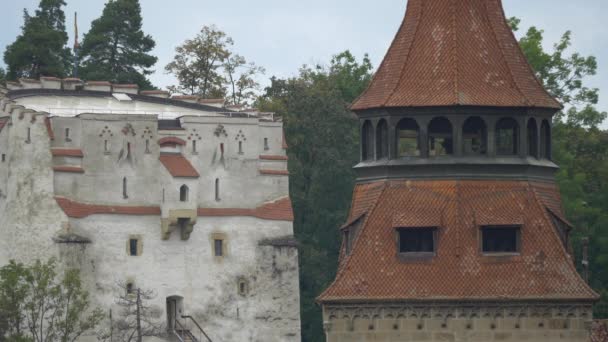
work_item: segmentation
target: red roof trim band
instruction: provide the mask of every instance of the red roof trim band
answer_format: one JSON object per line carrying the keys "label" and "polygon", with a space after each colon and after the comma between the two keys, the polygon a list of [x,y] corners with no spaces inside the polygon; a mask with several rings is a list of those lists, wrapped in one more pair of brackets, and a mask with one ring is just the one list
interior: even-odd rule
{"label": "red roof trim band", "polygon": [[158,140],[158,144],[161,146],[170,145],[179,145],[183,146],[186,145],[186,141],[177,137],[165,137]]}
{"label": "red roof trim band", "polygon": [[264,169],[260,169],[260,174],[265,175],[272,175],[283,176],[287,176],[289,175],[289,171],[285,170],[274,170]]}
{"label": "red roof trim band", "polygon": [[[267,203],[259,207],[251,209],[243,208],[200,208],[196,211],[200,217],[229,217],[240,216],[253,217],[268,220],[287,221],[292,222],[294,219],[291,200],[287,197],[275,201]],[[62,197],[55,197],[58,204],[69,218],[85,218],[92,215],[104,214],[127,215],[148,215],[161,216],[161,211],[160,207],[152,206],[124,206],[102,205],[87,204],[81,203]]]}
{"label": "red roof trim band", "polygon": [[79,166],[70,166],[64,165],[66,166],[54,166],[53,169],[56,172],[77,173],[83,173],[85,172],[83,168]]}
{"label": "red roof trim band", "polygon": [[78,157],[82,158],[84,156],[82,151],[81,149],[77,149],[57,148],[52,148],[51,151],[52,155],[55,156],[74,157]]}

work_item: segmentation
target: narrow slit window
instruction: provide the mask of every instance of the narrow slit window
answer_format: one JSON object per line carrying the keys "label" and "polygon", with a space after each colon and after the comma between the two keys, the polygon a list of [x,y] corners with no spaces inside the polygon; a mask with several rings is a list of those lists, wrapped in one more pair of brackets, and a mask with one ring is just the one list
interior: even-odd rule
{"label": "narrow slit window", "polygon": [[361,145],[362,153],[362,161],[370,160],[374,159],[374,151],[373,132],[373,128],[371,123],[368,119],[363,124],[361,133],[362,141]]}
{"label": "narrow slit window", "polygon": [[220,143],[220,153],[222,160],[224,157],[224,144],[222,143]]}
{"label": "narrow slit window", "polygon": [[127,186],[128,186],[127,182],[127,178],[125,176],[123,179],[122,186],[123,194],[123,198],[126,199],[128,198],[128,191]]}
{"label": "narrow slit window", "polygon": [[520,227],[516,226],[505,226],[501,227],[482,227],[482,253],[518,253],[520,249]]}
{"label": "narrow slit window", "polygon": [[5,162],[6,160],[6,155],[4,154],[2,154],[1,157],[2,162]]}
{"label": "narrow slit window", "polygon": [[376,158],[379,159],[388,158],[388,125],[385,119],[380,120],[376,129]]}
{"label": "narrow slit window", "polygon": [[109,152],[109,142],[108,140],[104,140],[104,152],[107,152],[105,153]]}
{"label": "narrow slit window", "polygon": [[223,240],[219,239],[215,239],[214,242],[214,254],[216,257],[220,257],[224,255],[223,246]]}
{"label": "narrow slit window", "polygon": [[180,188],[180,201],[183,202],[187,202],[188,200],[189,194],[189,190],[187,186],[186,185],[182,185]]}
{"label": "narrow slit window", "polygon": [[139,243],[138,239],[132,238],[129,241],[129,255],[132,256],[137,256],[139,255],[138,250],[138,243]]}
{"label": "narrow slit window", "polygon": [[30,143],[31,141],[31,128],[27,128],[27,136],[26,143]]}
{"label": "narrow slit window", "polygon": [[215,199],[216,201],[220,201],[220,182],[218,177],[215,181]]}
{"label": "narrow slit window", "polygon": [[435,236],[436,228],[403,228],[398,230],[399,236],[399,253],[406,254],[431,254],[435,253]]}
{"label": "narrow slit window", "polygon": [[192,153],[197,153],[197,143],[194,139],[192,142]]}
{"label": "narrow slit window", "polygon": [[126,290],[127,294],[133,294],[134,292],[134,284],[132,282],[128,282],[126,285]]}
{"label": "narrow slit window", "polygon": [[264,150],[267,151],[269,150],[269,147],[268,138],[264,138]]}
{"label": "narrow slit window", "polygon": [[65,141],[69,142],[71,141],[70,134],[70,128],[65,128]]}
{"label": "narrow slit window", "polygon": [[243,146],[242,141],[239,141],[238,144],[238,152],[239,154],[243,154]]}
{"label": "narrow slit window", "polygon": [[150,144],[148,139],[146,139],[145,144],[145,153],[149,154],[150,152]]}

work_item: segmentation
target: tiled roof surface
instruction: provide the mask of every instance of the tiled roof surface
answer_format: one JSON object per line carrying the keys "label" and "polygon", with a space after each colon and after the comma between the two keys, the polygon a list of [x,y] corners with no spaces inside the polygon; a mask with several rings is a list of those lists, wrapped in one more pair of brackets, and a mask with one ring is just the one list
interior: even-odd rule
{"label": "tiled roof surface", "polygon": [[161,153],[159,160],[165,167],[173,177],[179,177],[198,178],[199,174],[189,161],[182,154],[177,154]]}
{"label": "tiled roof surface", "polygon": [[51,152],[53,156],[76,157],[83,157],[83,153],[81,149],[60,148],[53,148],[52,147]]}
{"label": "tiled roof surface", "polygon": [[85,171],[82,167],[78,166],[66,165],[60,165],[58,166],[54,166],[53,169],[56,172],[77,173],[84,173]]}
{"label": "tiled roof surface", "polygon": [[594,321],[592,325],[591,332],[590,341],[593,342],[608,342],[608,321],[601,321],[597,320],[599,321]]}
{"label": "tiled roof surface", "polygon": [[186,145],[186,141],[180,138],[176,137],[165,137],[160,139],[159,139],[158,143],[160,146],[167,145],[179,145],[183,146]]}
{"label": "tiled roof surface", "polygon": [[134,215],[161,215],[160,207],[142,206],[119,206],[99,205],[79,203],[63,197],[55,197],[56,201],[68,217],[77,218],[84,218],[96,214],[111,214]]}
{"label": "tiled roof surface", "polygon": [[[519,181],[387,181],[356,185],[349,221],[364,214],[365,218],[349,255],[345,255],[343,247],[338,274],[333,284],[319,297],[319,301],[362,300],[488,300],[529,299],[569,299],[592,300],[597,296],[578,275],[547,213],[546,206],[536,193],[540,186],[547,196],[559,197],[557,186]],[[405,262],[397,258],[396,227],[437,224],[438,221],[437,255],[431,259]],[[522,223],[520,255],[505,257],[483,256],[479,250],[479,227],[484,224],[498,225]]]}
{"label": "tiled roof surface", "polygon": [[[217,217],[246,216],[269,220],[289,221],[293,221],[293,213],[290,199],[286,197],[275,201],[266,203],[259,207],[250,209],[246,208],[198,208],[198,216]],[[143,215],[161,215],[161,211],[160,207],[152,206],[130,206],[100,205],[80,203],[63,197],[55,197],[56,201],[68,217],[77,218],[83,218],[97,214]]]}
{"label": "tiled roof surface", "polygon": [[250,216],[270,220],[294,221],[293,213],[291,201],[287,196],[285,198],[272,202],[267,203],[255,209],[229,208],[198,208],[198,216]]}
{"label": "tiled roof surface", "polygon": [[287,170],[280,170],[264,169],[260,169],[259,172],[263,175],[272,175],[283,176],[287,176],[289,175],[289,171]]}
{"label": "tiled roof surface", "polygon": [[288,159],[288,157],[287,156],[275,155],[261,155],[260,154],[259,159],[263,160],[280,161],[287,161]]}
{"label": "tiled roof surface", "polygon": [[506,21],[500,0],[409,0],[405,18],[386,56],[369,87],[353,105],[352,110],[389,107],[445,106],[463,105],[470,106],[528,107],[538,107],[558,109],[562,106],[546,92],[534,75]]}

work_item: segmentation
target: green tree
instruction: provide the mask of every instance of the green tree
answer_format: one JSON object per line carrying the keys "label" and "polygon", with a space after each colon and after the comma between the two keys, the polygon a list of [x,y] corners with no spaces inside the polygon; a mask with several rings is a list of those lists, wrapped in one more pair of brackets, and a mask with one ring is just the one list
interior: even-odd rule
{"label": "green tree", "polygon": [[[576,52],[568,54],[572,43],[572,34],[568,30],[554,46],[552,51],[546,51],[543,47],[543,31],[532,26],[520,40],[521,47],[528,60],[546,89],[565,106],[565,110],[556,115],[553,125],[553,159],[561,167],[556,177],[561,191],[566,214],[577,228],[573,232],[573,242],[578,260],[581,260],[581,241],[583,237],[590,237],[590,257],[591,284],[599,293],[603,294],[603,300],[600,307],[608,305],[608,231],[604,228],[608,223],[608,155],[608,132],[600,129],[600,124],[607,118],[607,113],[599,111],[596,107],[599,97],[599,89],[586,87],[584,83],[588,77],[596,74],[597,62],[594,56],[582,56]],[[518,31],[520,22],[517,18],[510,18],[512,29]],[[604,317],[608,317],[608,309],[603,309],[600,314]],[[580,261],[576,267],[581,268]]]}
{"label": "green tree", "polygon": [[42,76],[48,76],[65,77],[68,71],[71,59],[70,49],[66,47],[68,40],[65,25],[65,15],[62,8],[66,5],[64,0],[41,0],[38,8],[33,17],[24,8],[24,21],[22,32],[12,44],[8,46],[4,54],[4,60],[7,65],[7,78],[13,80],[23,77],[36,79]]}
{"label": "green tree", "polygon": [[62,275],[58,274],[56,261],[52,259],[47,262],[38,261],[31,266],[26,266],[12,262],[0,269],[0,340],[15,341],[49,342],[54,341],[73,342],[85,332],[94,329],[102,319],[103,315],[99,309],[91,309],[87,291],[83,290],[78,270],[66,270]]}
{"label": "green tree", "polygon": [[80,76],[87,80],[100,80],[118,83],[132,83],[137,84],[143,89],[151,89],[152,85],[146,77],[154,71],[150,69],[157,63],[157,57],[149,54],[155,46],[155,42],[150,35],[146,35],[142,30],[141,6],[138,0],[110,0],[106,5],[100,18],[93,21],[90,31],[84,37],[80,51],[82,62],[82,66],[80,70]]}
{"label": "green tree", "polygon": [[0,68],[0,85],[5,85],[6,81],[6,73],[4,69],[2,68]]}
{"label": "green tree", "polygon": [[260,89],[260,84],[256,80],[256,76],[265,73],[265,69],[252,62],[248,64],[244,57],[237,54],[233,54],[227,58],[223,66],[225,71],[230,103],[234,105],[250,104],[256,98],[256,91]]}
{"label": "green tree", "polygon": [[371,79],[372,66],[367,56],[361,61],[357,61],[351,53],[347,51],[335,56],[328,67],[323,66],[303,67],[297,77],[286,79],[271,78],[271,84],[257,103],[260,109],[275,112],[282,116],[289,149],[290,193],[294,208],[295,217],[294,228],[300,246],[301,312],[303,341],[324,341],[320,309],[314,299],[328,286],[335,276],[340,244],[339,227],[344,223],[350,204],[355,176],[352,168],[358,161],[359,126],[355,116],[348,108],[350,104],[368,84]]}
{"label": "green tree", "polygon": [[166,71],[175,75],[180,85],[171,87],[170,91],[186,93],[192,95],[198,95],[204,98],[224,97],[226,93],[224,86],[226,81],[222,71],[223,64],[227,61],[231,54],[230,50],[234,43],[231,37],[227,36],[226,33],[218,29],[214,26],[204,26],[195,38],[187,40],[175,49],[176,53],[174,60],[165,67]]}

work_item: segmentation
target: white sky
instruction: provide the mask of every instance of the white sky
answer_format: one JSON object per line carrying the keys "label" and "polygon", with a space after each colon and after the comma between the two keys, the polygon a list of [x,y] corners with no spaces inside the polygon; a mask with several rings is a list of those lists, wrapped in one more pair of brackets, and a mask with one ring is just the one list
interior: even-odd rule
{"label": "white sky", "polygon": [[[266,79],[273,75],[284,77],[295,75],[302,64],[325,63],[336,53],[349,49],[358,57],[368,52],[374,65],[378,66],[403,18],[407,0],[170,0],[140,0],[144,19],[144,31],[155,39],[157,46],[153,52],[159,59],[155,74],[150,77],[154,85],[163,88],[174,83],[173,77],[164,73],[164,66],[172,59],[175,46],[196,35],[202,26],[214,24],[234,38],[236,52],[266,68]],[[522,29],[534,25],[545,30],[548,48],[557,41],[564,31],[572,30],[574,43],[573,50],[585,55],[595,55],[598,59],[598,75],[590,79],[587,84],[601,89],[600,109],[608,112],[608,26],[605,21],[608,10],[608,1],[604,0],[503,0],[507,16],[516,16],[522,19]],[[0,29],[0,53],[19,34],[22,23],[22,9],[27,8],[33,13],[40,0],[1,0],[3,17]],[[87,32],[91,21],[101,14],[105,0],[66,0],[67,26],[72,34],[74,11],[78,11],[80,34]]]}

